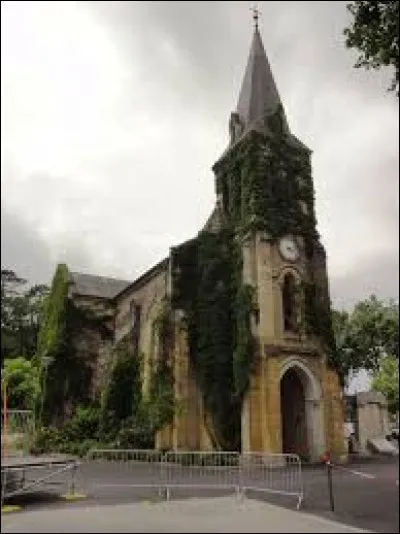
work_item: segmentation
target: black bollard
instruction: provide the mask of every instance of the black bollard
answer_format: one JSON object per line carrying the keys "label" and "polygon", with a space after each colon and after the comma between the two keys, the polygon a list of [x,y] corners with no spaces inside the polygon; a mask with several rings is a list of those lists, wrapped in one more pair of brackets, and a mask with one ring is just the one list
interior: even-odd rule
{"label": "black bollard", "polygon": [[326,463],[327,468],[328,484],[328,488],[330,501],[330,505],[331,511],[334,511],[334,497],[333,493],[332,472],[332,464],[329,459]]}

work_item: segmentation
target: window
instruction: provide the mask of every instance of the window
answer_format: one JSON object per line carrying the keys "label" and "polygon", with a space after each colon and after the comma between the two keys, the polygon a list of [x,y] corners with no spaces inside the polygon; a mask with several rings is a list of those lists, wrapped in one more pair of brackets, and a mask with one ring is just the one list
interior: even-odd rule
{"label": "window", "polygon": [[137,351],[139,346],[140,332],[141,309],[141,306],[132,301],[130,306],[131,310],[131,328],[134,346]]}
{"label": "window", "polygon": [[296,287],[296,283],[293,274],[289,273],[284,276],[282,291],[283,315],[284,331],[289,332],[295,332],[297,324],[296,301],[295,295]]}

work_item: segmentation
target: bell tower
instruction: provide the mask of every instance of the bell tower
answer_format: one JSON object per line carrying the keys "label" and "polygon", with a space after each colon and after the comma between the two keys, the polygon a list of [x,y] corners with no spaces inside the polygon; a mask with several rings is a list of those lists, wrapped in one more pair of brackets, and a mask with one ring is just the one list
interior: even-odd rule
{"label": "bell tower", "polygon": [[340,384],[332,362],[333,341],[325,250],[319,239],[316,224],[310,150],[291,132],[263,45],[259,29],[257,15],[247,64],[236,108],[229,119],[229,146],[213,166],[218,208],[222,224],[228,223],[241,246],[243,261],[243,282],[254,289],[254,312],[252,316],[252,331],[257,347],[250,387],[243,404],[241,433],[243,451],[255,451],[295,453],[307,458],[317,458],[327,449],[338,456],[343,454],[343,417]]}

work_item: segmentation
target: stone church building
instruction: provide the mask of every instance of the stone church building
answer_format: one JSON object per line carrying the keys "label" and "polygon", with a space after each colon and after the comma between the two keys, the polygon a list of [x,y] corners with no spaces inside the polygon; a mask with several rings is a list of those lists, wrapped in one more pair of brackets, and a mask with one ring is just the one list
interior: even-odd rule
{"label": "stone church building", "polygon": [[[217,235],[229,219],[241,253],[241,282],[252,289],[253,309],[250,322],[251,333],[255,341],[253,369],[241,405],[241,451],[250,451],[307,453],[308,458],[315,459],[328,450],[338,457],[344,453],[342,391],[334,367],[328,364],[329,350],[322,334],[300,327],[305,314],[304,296],[299,298],[303,287],[314,287],[314,296],[329,314],[329,293],[325,252],[316,230],[313,189],[310,160],[312,152],[291,132],[264,48],[259,30],[256,24],[236,109],[231,115],[229,123],[229,145],[213,167],[216,185],[216,204],[202,231]],[[142,387],[146,387],[155,351],[152,333],[152,324],[163,302],[174,295],[174,248],[170,255],[132,282],[72,272],[70,276],[69,298],[79,305],[93,305],[109,311],[108,322],[113,332],[112,339],[106,339],[94,330],[91,335],[96,348],[93,358],[93,388],[101,387],[102,373],[113,346],[135,329],[140,352],[145,355]],[[185,310],[175,309],[173,317],[173,343],[169,356],[173,372],[174,393],[181,406],[170,423],[156,435],[156,447],[192,450],[208,450],[218,447],[207,417],[202,395],[191,361]],[[239,178],[239,194],[233,186],[233,171]],[[263,182],[251,177],[255,167]],[[248,159],[252,146],[258,160]],[[247,226],[238,222],[247,217]],[[287,164],[286,152],[292,155]],[[262,184],[269,188],[266,194]],[[248,190],[243,185],[246,178]]]}

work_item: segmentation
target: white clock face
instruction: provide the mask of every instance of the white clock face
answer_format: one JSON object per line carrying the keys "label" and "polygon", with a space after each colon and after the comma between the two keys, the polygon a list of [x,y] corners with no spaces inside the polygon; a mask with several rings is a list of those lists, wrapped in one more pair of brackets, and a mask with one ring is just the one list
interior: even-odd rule
{"label": "white clock face", "polygon": [[297,245],[294,239],[290,237],[283,237],[279,243],[279,250],[283,258],[288,261],[296,261],[299,256],[299,250]]}

